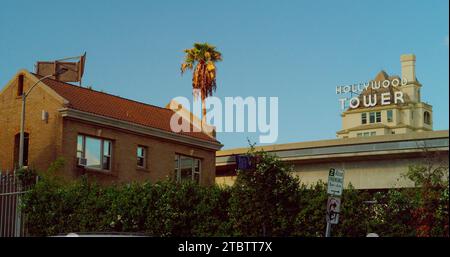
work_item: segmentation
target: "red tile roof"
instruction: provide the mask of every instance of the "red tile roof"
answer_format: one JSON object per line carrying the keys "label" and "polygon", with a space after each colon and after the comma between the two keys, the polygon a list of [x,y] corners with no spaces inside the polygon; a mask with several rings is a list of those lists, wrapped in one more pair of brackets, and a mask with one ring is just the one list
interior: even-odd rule
{"label": "red tile roof", "polygon": [[[68,107],[72,109],[112,118],[162,130],[173,133],[170,127],[170,119],[175,112],[169,109],[155,106],[135,101],[105,93],[67,83],[51,79],[44,79],[43,82],[61,96],[70,102]],[[181,132],[176,134],[181,134],[213,142],[218,142],[217,140],[201,132]],[[39,78],[43,77],[36,74],[32,74]]]}

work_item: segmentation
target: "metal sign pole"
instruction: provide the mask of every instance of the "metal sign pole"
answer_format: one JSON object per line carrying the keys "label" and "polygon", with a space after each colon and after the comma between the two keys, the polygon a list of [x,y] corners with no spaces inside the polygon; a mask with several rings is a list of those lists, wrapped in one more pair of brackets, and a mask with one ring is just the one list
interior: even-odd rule
{"label": "metal sign pole", "polygon": [[325,237],[330,237],[331,235],[331,223],[329,222],[327,222],[326,231]]}
{"label": "metal sign pole", "polygon": [[339,216],[341,201],[341,197],[343,189],[344,169],[340,170],[338,169],[332,168],[329,170],[328,179],[327,191],[328,199],[327,204],[326,221],[327,223],[326,228],[325,237],[331,237],[332,224],[338,224],[339,220]]}

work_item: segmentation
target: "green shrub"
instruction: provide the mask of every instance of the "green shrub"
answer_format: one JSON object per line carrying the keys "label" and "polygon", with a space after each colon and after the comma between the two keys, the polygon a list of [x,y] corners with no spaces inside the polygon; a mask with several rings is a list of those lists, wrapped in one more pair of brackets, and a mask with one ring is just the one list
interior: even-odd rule
{"label": "green shrub", "polygon": [[235,235],[240,236],[289,236],[294,234],[295,227],[293,226],[296,216],[300,209],[300,184],[298,179],[291,175],[291,168],[286,166],[277,158],[264,152],[249,152],[250,155],[260,160],[255,169],[243,171],[238,171],[238,177],[231,191],[230,206],[230,220],[232,224]]}

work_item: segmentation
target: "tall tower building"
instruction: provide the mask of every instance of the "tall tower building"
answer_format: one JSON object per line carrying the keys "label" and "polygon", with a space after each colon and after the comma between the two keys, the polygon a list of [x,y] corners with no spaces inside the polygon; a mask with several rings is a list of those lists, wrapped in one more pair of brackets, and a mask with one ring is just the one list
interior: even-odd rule
{"label": "tall tower building", "polygon": [[374,80],[370,81],[364,89],[354,101],[360,104],[356,106],[351,104],[342,114],[342,129],[336,133],[338,138],[346,138],[406,133],[427,131],[431,131],[433,127],[432,110],[432,106],[422,101],[420,91],[422,86],[416,76],[416,57],[412,54],[405,54],[400,57],[401,67],[401,78],[398,76],[390,76],[384,71],[380,71],[377,75]]}

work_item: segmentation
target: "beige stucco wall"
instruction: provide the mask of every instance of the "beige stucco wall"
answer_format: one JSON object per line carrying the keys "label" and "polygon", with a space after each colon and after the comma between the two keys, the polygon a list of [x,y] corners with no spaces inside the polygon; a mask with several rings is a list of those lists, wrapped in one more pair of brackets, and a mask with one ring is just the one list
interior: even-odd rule
{"label": "beige stucco wall", "polygon": [[232,186],[234,184],[237,177],[235,176],[220,176],[215,178],[215,183],[220,186]]}
{"label": "beige stucco wall", "polygon": [[[327,181],[327,175],[330,168],[344,168],[346,172],[345,179],[346,186],[350,181],[353,186],[359,189],[371,189],[397,187],[407,187],[412,186],[411,182],[403,179],[401,175],[408,171],[409,165],[422,164],[426,161],[421,143],[412,148],[396,148],[371,151],[369,147],[368,150],[356,152],[349,151],[353,146],[382,143],[411,142],[415,145],[416,143],[431,140],[439,140],[439,145],[428,149],[437,159],[433,158],[435,165],[444,165],[448,167],[448,130],[419,132],[369,137],[363,137],[302,142],[275,145],[261,146],[256,147],[256,151],[265,151],[274,154],[281,154],[285,151],[292,151],[346,146],[351,147],[344,151],[338,150],[334,153],[326,154],[313,153],[305,155],[292,152],[279,158],[285,163],[293,166],[295,175],[301,178],[302,182],[308,184],[314,183],[320,180]],[[248,148],[236,148],[217,152],[216,160],[217,164],[216,169],[217,174],[216,183],[222,185],[232,185],[236,179],[234,162],[230,158],[234,155],[248,153]]]}
{"label": "beige stucco wall", "polygon": [[[395,106],[378,107],[370,109],[355,110],[347,111],[342,114],[342,126],[343,130],[349,130],[346,133],[338,134],[339,138],[347,137],[351,138],[356,137],[358,133],[372,131],[376,131],[378,135],[386,135],[391,134],[393,130],[395,134],[408,133],[412,131],[420,132],[425,131],[431,131],[433,127],[432,106],[422,103],[416,103],[401,107]],[[369,123],[369,112],[381,112],[381,123]],[[380,125],[380,124],[388,126],[385,128],[361,129],[354,129],[363,125]],[[431,116],[431,124],[426,124],[424,121],[424,114],[425,110],[429,112]],[[387,110],[393,110],[393,122],[387,122]],[[367,113],[367,124],[361,124],[361,116],[363,112]]]}
{"label": "beige stucco wall", "polygon": [[379,189],[397,187],[409,187],[414,185],[410,181],[403,179],[401,175],[407,171],[410,164],[420,162],[416,159],[388,159],[384,160],[361,161],[349,162],[342,162],[322,163],[308,164],[294,165],[295,175],[301,179],[302,183],[309,184],[313,184],[320,180],[326,182],[328,179],[328,172],[330,168],[343,168],[345,171],[344,183],[347,187],[350,182],[356,189]]}
{"label": "beige stucco wall", "polygon": [[[336,162],[323,162],[304,164],[292,164],[294,170],[293,175],[299,177],[302,183],[309,185],[314,184],[320,181],[326,182],[328,179],[328,172],[330,168],[343,168],[345,171],[344,183],[347,188],[350,182],[355,189],[377,189],[411,187],[415,185],[409,180],[405,178],[401,175],[406,173],[411,165],[423,163],[424,159],[417,157],[415,158],[391,158],[372,160],[368,160]],[[221,176],[216,178],[217,185],[225,185],[230,186],[234,184],[236,176]],[[446,162],[448,166],[448,158]]]}

